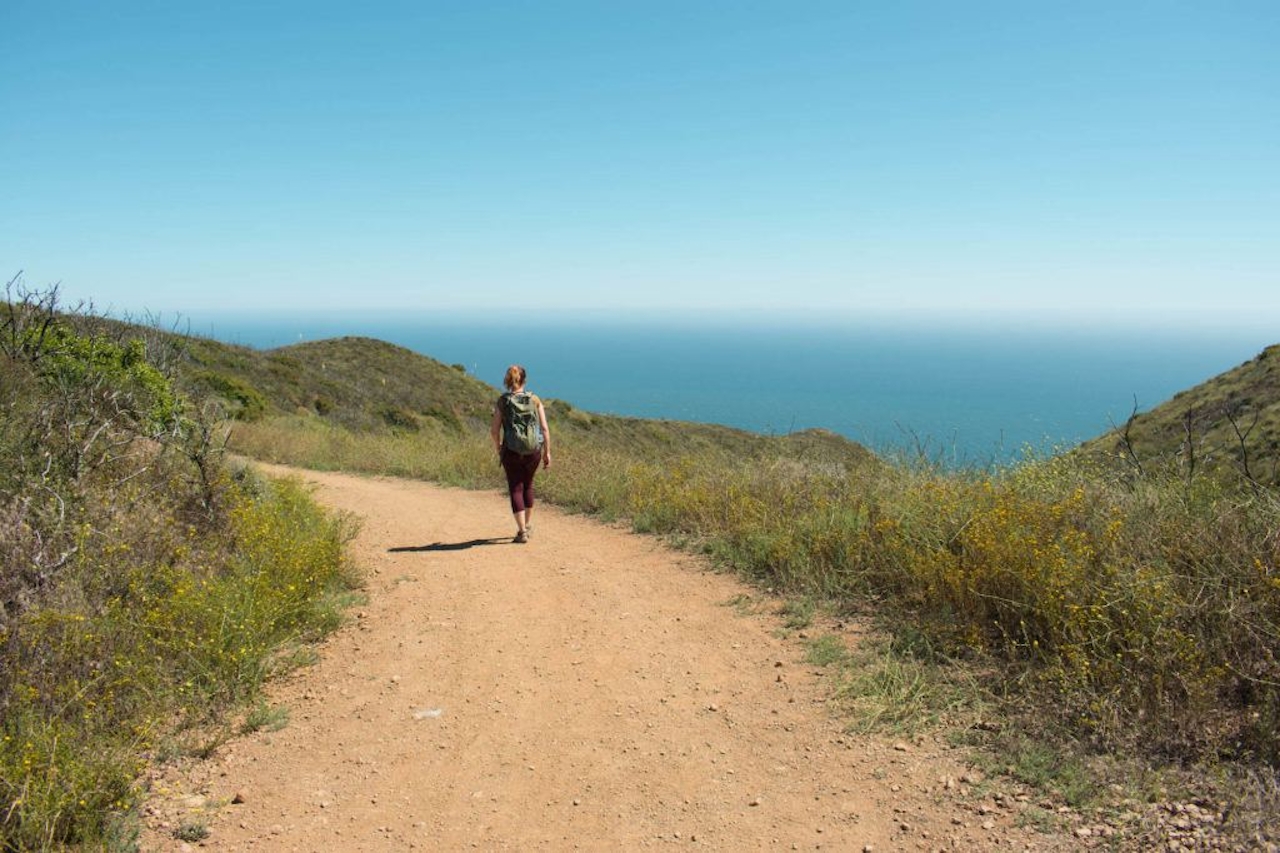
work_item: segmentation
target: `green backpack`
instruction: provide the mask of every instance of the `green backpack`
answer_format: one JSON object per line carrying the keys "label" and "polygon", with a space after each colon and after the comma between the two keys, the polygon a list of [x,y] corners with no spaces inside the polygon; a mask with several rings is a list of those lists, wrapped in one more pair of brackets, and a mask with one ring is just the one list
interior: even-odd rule
{"label": "green backpack", "polygon": [[516,454],[525,455],[536,452],[542,444],[542,438],[538,417],[537,398],[529,392],[508,392],[501,396],[504,446]]}

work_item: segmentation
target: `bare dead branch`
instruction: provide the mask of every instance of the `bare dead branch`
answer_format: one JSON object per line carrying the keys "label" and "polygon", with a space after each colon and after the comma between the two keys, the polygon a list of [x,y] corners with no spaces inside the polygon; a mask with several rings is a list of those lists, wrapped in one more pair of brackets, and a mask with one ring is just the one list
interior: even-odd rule
{"label": "bare dead branch", "polygon": [[1183,457],[1185,461],[1186,479],[1188,487],[1194,478],[1197,460],[1194,433],[1195,411],[1193,407],[1188,407],[1183,416],[1182,421],[1184,439],[1182,443]]}
{"label": "bare dead branch", "polygon": [[1122,456],[1126,461],[1137,473],[1140,478],[1145,477],[1146,473],[1134,445],[1132,434],[1132,429],[1138,415],[1138,400],[1134,394],[1132,410],[1123,427],[1119,431]]}
{"label": "bare dead branch", "polygon": [[1258,424],[1261,413],[1259,409],[1254,408],[1252,419],[1247,427],[1242,428],[1238,417],[1244,405],[1238,404],[1224,408],[1224,413],[1235,435],[1238,449],[1238,458],[1237,462],[1243,476],[1255,491],[1263,487],[1262,483],[1255,477],[1251,469],[1248,442],[1248,438]]}

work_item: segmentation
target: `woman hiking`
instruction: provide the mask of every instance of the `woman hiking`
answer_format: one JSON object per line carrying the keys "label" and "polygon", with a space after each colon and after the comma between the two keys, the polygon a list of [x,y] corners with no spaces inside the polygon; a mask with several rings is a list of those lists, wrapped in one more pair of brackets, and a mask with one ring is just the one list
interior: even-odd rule
{"label": "woman hiking", "polygon": [[518,365],[511,365],[506,372],[503,383],[508,391],[500,396],[495,406],[491,424],[491,437],[507,478],[511,507],[517,527],[515,543],[527,543],[532,534],[531,514],[534,502],[533,479],[540,461],[545,468],[551,465],[550,438],[543,404],[537,396],[525,390],[526,370]]}

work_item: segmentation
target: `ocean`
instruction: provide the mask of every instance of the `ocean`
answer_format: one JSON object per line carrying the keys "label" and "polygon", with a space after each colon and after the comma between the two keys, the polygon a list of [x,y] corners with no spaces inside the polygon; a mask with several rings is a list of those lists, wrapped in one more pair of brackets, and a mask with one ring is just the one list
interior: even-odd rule
{"label": "ocean", "polygon": [[1126,419],[1136,405],[1141,411],[1249,359],[1270,343],[1258,331],[992,330],[871,326],[661,323],[533,323],[355,315],[343,317],[223,317],[188,327],[192,333],[262,349],[347,334],[376,337],[454,365],[497,387],[508,364],[521,363],[529,372],[529,389],[591,411],[632,416],[719,423],[770,435],[817,427],[832,430],[881,451],[920,450],[943,464],[979,466],[1006,461],[1030,450],[1043,454],[1095,436]]}

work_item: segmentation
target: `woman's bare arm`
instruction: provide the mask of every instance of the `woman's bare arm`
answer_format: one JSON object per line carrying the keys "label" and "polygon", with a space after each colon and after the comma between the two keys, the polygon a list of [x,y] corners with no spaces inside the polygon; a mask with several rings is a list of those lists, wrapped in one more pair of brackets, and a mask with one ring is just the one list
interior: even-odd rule
{"label": "woman's bare arm", "polygon": [[501,448],[501,439],[502,419],[500,403],[494,405],[493,414],[491,420],[491,439],[496,451],[500,452]]}
{"label": "woman's bare arm", "polygon": [[544,407],[539,398],[537,407],[539,422],[543,438],[542,447],[542,460],[544,468],[550,467],[551,462],[550,441],[550,433]]}

